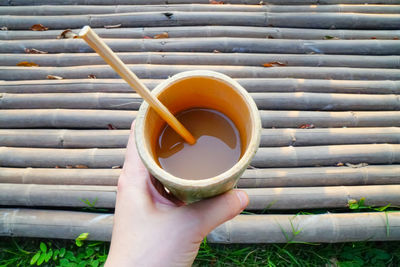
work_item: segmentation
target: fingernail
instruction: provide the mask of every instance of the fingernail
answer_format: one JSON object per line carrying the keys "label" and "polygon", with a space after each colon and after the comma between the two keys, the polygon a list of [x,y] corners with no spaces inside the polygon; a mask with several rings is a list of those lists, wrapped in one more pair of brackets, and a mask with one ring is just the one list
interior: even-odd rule
{"label": "fingernail", "polygon": [[242,209],[246,208],[246,205],[247,207],[249,201],[247,193],[243,191],[239,190],[238,190],[236,191],[235,191],[238,198],[239,198],[241,206]]}

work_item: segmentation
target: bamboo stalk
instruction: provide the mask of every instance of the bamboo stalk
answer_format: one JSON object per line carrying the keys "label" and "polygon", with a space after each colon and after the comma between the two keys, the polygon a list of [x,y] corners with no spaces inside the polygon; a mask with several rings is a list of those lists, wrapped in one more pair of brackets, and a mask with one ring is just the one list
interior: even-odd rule
{"label": "bamboo stalk", "polygon": [[[281,168],[251,169],[246,170],[239,181],[237,187],[242,188],[290,187],[329,186],[373,185],[400,184],[400,165],[370,165],[358,168],[353,168],[345,166],[339,167]],[[0,168],[0,183],[25,184],[42,184],[65,185],[99,185],[116,186],[121,169],[84,169],[44,168]]]}
{"label": "bamboo stalk", "polygon": [[[378,57],[374,56],[350,55],[313,55],[271,54],[225,53],[206,53],[174,52],[170,53],[150,52],[138,52],[130,53],[125,52],[117,54],[125,64],[152,64],[181,65],[221,65],[244,66],[263,66],[263,64],[270,62],[280,62],[288,66],[338,67],[378,68],[400,68],[400,56],[382,56]],[[94,53],[74,53],[70,54],[2,54],[0,61],[0,66],[16,66],[19,62],[26,61],[34,62],[42,67],[66,67],[84,65],[104,65],[104,60]]]}
{"label": "bamboo stalk", "polygon": [[[127,38],[131,39],[138,38],[142,39],[146,36],[152,37],[163,32],[167,32],[170,38],[207,37],[229,37],[252,38],[266,38],[268,37],[276,39],[301,39],[305,40],[316,39],[324,39],[326,35],[342,39],[370,39],[375,36],[378,39],[392,39],[400,36],[400,30],[372,30],[366,31],[362,30],[330,29],[313,29],[299,28],[265,27],[239,26],[219,26],[211,25],[209,26],[193,26],[171,27],[151,27],[129,28],[116,28],[112,29],[98,28],[94,29],[101,38]],[[60,30],[50,30],[46,31],[29,31],[25,30],[13,31],[0,31],[0,40],[47,39],[56,39],[61,32]],[[80,29],[73,29],[72,31],[77,33]]]}
{"label": "bamboo stalk", "polygon": [[73,168],[69,169],[59,168],[0,168],[0,183],[21,184],[42,184],[65,185],[88,185],[111,186],[117,186],[119,176],[121,172],[121,169],[81,169]]}
{"label": "bamboo stalk", "polygon": [[[129,129],[132,121],[135,117],[137,111],[107,110],[89,110],[51,109],[33,109],[17,110],[2,110],[0,118],[0,128],[66,128],[89,129],[108,129],[110,124],[119,129]],[[317,128],[340,127],[383,127],[400,126],[400,112],[396,111],[358,112],[327,112],[305,111],[268,111],[262,110],[260,112],[263,128],[298,128],[305,124],[312,124]]]}
{"label": "bamboo stalk", "polygon": [[[379,81],[345,80],[330,80],[308,79],[274,78],[245,78],[241,79],[236,79],[248,92],[304,92],[327,93],[343,93],[366,94],[400,94],[400,81],[395,81],[383,80]],[[0,93],[28,93],[32,94],[39,93],[82,93],[95,92],[132,93],[131,89],[125,82],[120,79],[71,79],[67,80],[43,80],[11,81],[0,81]],[[154,79],[150,80],[142,80],[147,87],[152,88],[159,84],[161,80]]]}
{"label": "bamboo stalk", "polygon": [[139,27],[178,26],[217,25],[242,26],[258,26],[263,27],[267,26],[282,27],[329,29],[333,27],[336,29],[367,29],[398,30],[400,25],[400,16],[397,14],[373,14],[351,13],[337,13],[329,12],[319,13],[307,12],[285,13],[255,12],[196,12],[174,11],[168,16],[161,12],[140,12],[96,15],[46,16],[34,17],[36,16],[4,16],[0,17],[0,24],[11,30],[27,30],[33,25],[39,23],[45,25],[51,25],[52,29],[78,28],[88,25],[94,28],[109,25],[121,24],[122,27]]}
{"label": "bamboo stalk", "polygon": [[[213,52],[216,50],[223,53],[274,53],[297,54],[330,54],[353,55],[400,55],[400,50],[397,40],[289,40],[242,38],[214,37],[216,38],[190,38],[144,39],[106,39],[105,42],[115,52]],[[25,49],[29,49],[33,48],[50,53],[86,53],[94,51],[82,40],[69,39],[63,39],[59,40],[30,40],[0,41],[0,53],[21,53],[25,54]]]}
{"label": "bamboo stalk", "polygon": [[[353,110],[370,111],[400,110],[400,96],[396,95],[364,95],[342,94],[316,93],[306,93],[300,92],[298,93],[250,93],[259,109],[282,110],[319,110],[330,111]],[[54,108],[77,109],[85,109],[138,110],[142,101],[139,95],[135,94],[107,93],[81,93],[33,94],[10,94],[4,93],[0,95],[0,109],[47,109]]]}
{"label": "bamboo stalk", "polygon": [[389,164],[400,163],[400,145],[396,144],[375,144],[363,145],[343,145],[321,146],[287,147],[280,147],[260,148],[253,159],[251,163],[252,166],[260,168],[283,167],[297,167],[320,166],[333,166],[339,163],[346,163],[357,164],[361,163],[374,164]]}
{"label": "bamboo stalk", "polygon": [[[347,208],[350,200],[359,200],[364,197],[366,206],[385,206],[389,204],[396,206],[400,206],[400,197],[398,193],[400,189],[400,185],[371,185],[369,186],[343,186],[321,187],[304,187],[260,188],[243,189],[248,194],[250,201],[246,210],[275,210],[329,208]],[[93,186],[71,185],[47,185],[25,184],[3,184],[0,184],[0,204],[7,206],[40,206],[63,207],[91,207],[84,201],[87,200],[91,203],[95,203],[94,207],[101,208],[114,208],[117,191],[116,186]]]}
{"label": "bamboo stalk", "polygon": [[38,6],[4,6],[0,7],[0,15],[38,16],[59,15],[73,15],[96,14],[122,13],[141,12],[169,11],[204,12],[266,12],[337,12],[341,13],[354,12],[360,13],[395,14],[400,13],[400,5],[319,5],[315,6],[305,5],[246,5],[242,4],[224,5],[194,4],[157,5],[131,5],[108,5],[104,6],[96,5],[60,5],[56,6],[52,5]]}
{"label": "bamboo stalk", "polygon": [[[51,129],[0,129],[0,146],[21,147],[62,148],[122,148],[126,147],[129,135],[129,130],[71,130],[65,129],[61,130]],[[298,129],[262,129],[260,147],[298,146],[327,145],[356,144],[390,143],[395,144],[400,143],[400,127],[368,128],[361,128]]]}
{"label": "bamboo stalk", "polygon": [[[398,240],[400,236],[400,214],[395,212],[387,213],[345,213],[339,214],[331,213],[315,215],[255,215],[251,216],[245,215],[240,215],[218,227],[207,236],[207,241],[211,243],[286,243],[290,241],[295,242],[344,242],[369,240],[370,241],[379,241]],[[0,235],[5,236],[74,239],[82,233],[90,233],[87,239],[92,240],[110,241],[113,221],[113,214],[96,213],[54,210],[22,209],[4,209],[0,210]],[[298,235],[294,235],[294,231],[299,231]]]}
{"label": "bamboo stalk", "polygon": [[[252,167],[263,168],[290,167],[325,166],[334,166],[341,162],[355,164],[363,163],[372,164],[391,164],[400,163],[400,145],[396,144],[364,144],[360,145],[342,145],[320,146],[288,147],[260,147],[251,163]],[[123,162],[125,149],[114,148],[104,149],[60,149],[38,148],[0,147],[0,163],[2,167],[44,167],[53,168],[57,166],[62,167],[79,165],[83,165],[93,168],[110,168],[114,166],[122,166]]]}
{"label": "bamboo stalk", "polygon": [[[141,79],[165,79],[180,72],[192,70],[211,70],[220,72],[234,78],[292,78],[315,79],[360,80],[400,80],[400,69],[359,68],[325,67],[269,67],[237,66],[201,65],[200,66],[190,65],[162,65],[139,64],[135,65],[128,65],[129,69],[136,74]],[[38,80],[45,79],[49,75],[53,75],[60,76],[66,79],[73,79],[86,78],[90,75],[94,75],[99,78],[119,78],[119,75],[108,66],[99,65],[93,66],[55,67],[18,67],[0,66],[0,79],[5,80]]]}
{"label": "bamboo stalk", "polygon": [[[283,0],[269,0],[268,3],[270,4],[285,5],[299,5],[318,4],[322,5],[329,4],[399,4],[398,0]],[[59,0],[10,0],[6,2],[1,2],[0,5],[4,6],[37,5],[65,5],[65,1]],[[71,5],[88,5],[86,4],[95,5],[125,5],[132,4],[132,1],[126,0],[116,0],[112,1],[102,0],[92,0],[89,2],[86,0],[73,0],[68,2]],[[190,4],[194,3],[203,4],[209,4],[209,0],[169,0],[167,4]],[[225,0],[224,3],[227,4],[243,4],[258,5],[261,3],[257,0]],[[134,2],[137,5],[161,5],[165,4],[165,0],[138,0]]]}

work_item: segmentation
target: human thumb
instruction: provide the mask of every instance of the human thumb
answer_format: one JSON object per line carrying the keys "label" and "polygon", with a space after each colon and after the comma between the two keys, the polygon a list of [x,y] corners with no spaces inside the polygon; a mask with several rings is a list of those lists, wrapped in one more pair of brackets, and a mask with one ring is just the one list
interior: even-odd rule
{"label": "human thumb", "polygon": [[221,224],[233,218],[239,214],[249,203],[249,199],[246,192],[239,190],[231,190],[231,191],[215,197],[197,202],[187,206],[184,208],[190,209],[191,213],[198,219],[197,228],[198,232],[201,236],[202,239],[215,228]]}

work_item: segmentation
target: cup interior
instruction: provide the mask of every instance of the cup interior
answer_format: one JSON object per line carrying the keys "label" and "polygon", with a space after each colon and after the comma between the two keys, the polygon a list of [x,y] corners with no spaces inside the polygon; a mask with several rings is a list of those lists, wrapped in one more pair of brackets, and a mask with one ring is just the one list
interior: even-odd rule
{"label": "cup interior", "polygon": [[[211,77],[205,76],[198,76],[196,77],[188,77],[177,80],[161,90],[157,95],[159,99],[174,115],[182,111],[194,108],[205,108],[217,110],[230,118],[234,123],[239,131],[241,144],[241,159],[248,147],[253,130],[252,123],[251,109],[242,93],[233,86],[225,81]],[[165,126],[165,122],[150,106],[144,118],[144,142],[155,164],[159,165],[155,151],[157,142],[162,130]]]}

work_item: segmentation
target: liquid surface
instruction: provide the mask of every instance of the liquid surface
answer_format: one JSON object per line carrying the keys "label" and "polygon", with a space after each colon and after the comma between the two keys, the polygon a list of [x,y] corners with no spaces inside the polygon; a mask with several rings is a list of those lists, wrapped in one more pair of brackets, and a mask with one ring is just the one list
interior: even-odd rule
{"label": "liquid surface", "polygon": [[159,162],[162,168],[173,175],[180,178],[193,180],[210,178],[218,175],[229,169],[239,160],[241,152],[241,148],[239,132],[233,122],[224,114],[214,110],[208,109],[194,108],[179,113],[176,117],[188,130],[197,140],[196,144],[192,145],[187,144],[168,124],[162,130],[156,148],[156,154]]}

